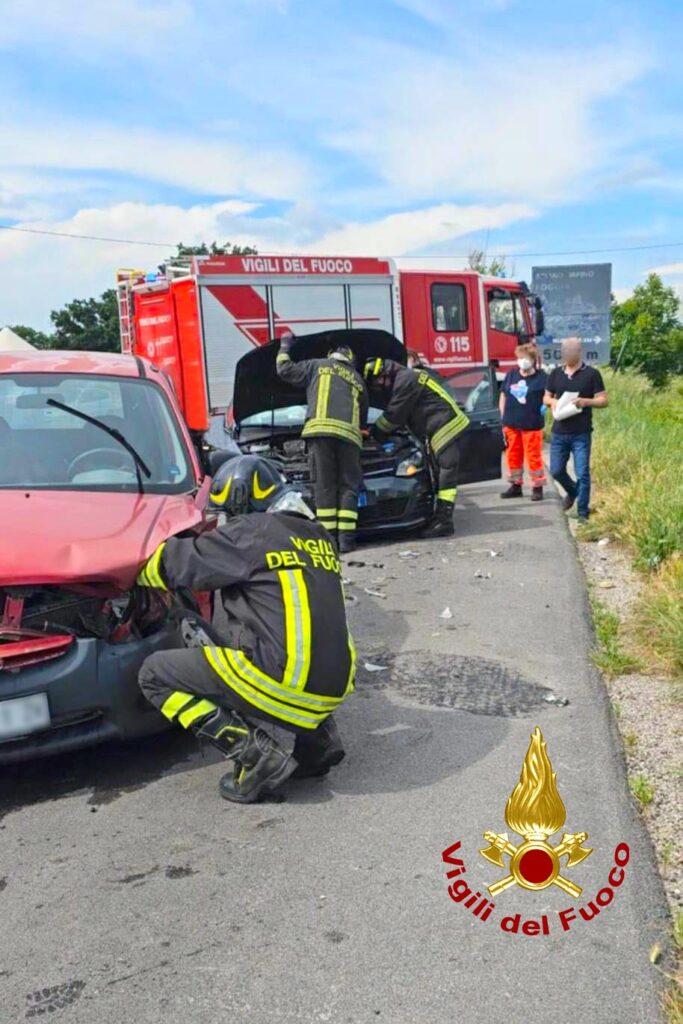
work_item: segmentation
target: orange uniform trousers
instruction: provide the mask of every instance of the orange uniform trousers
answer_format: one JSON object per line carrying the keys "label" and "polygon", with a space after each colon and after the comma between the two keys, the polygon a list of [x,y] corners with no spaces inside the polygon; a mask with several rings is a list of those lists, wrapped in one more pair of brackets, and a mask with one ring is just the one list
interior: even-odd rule
{"label": "orange uniform trousers", "polygon": [[524,430],[503,426],[504,434],[507,446],[506,453],[510,482],[522,485],[525,460],[533,487],[541,487],[546,481],[542,450],[543,440],[543,430]]}

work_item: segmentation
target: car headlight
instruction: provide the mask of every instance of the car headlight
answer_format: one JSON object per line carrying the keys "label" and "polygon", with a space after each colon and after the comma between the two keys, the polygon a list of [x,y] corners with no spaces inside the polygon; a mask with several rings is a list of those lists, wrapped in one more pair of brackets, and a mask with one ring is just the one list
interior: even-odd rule
{"label": "car headlight", "polygon": [[409,477],[413,476],[422,470],[424,466],[424,458],[422,452],[415,450],[405,459],[400,462],[396,468],[395,475],[402,477]]}

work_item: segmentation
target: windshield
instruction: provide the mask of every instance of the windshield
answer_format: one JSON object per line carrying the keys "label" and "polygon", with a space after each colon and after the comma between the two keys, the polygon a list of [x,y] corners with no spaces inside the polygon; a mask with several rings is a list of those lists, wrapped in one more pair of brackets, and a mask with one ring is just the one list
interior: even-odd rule
{"label": "windshield", "polygon": [[162,392],[152,383],[144,380],[115,377],[94,377],[90,375],[18,374],[0,377],[0,488],[33,488],[93,491],[137,492],[138,484],[135,463],[130,453],[114,438],[99,428],[49,404],[49,399],[71,407],[99,420],[122,435],[137,451],[150,470],[150,478],[144,477],[144,491],[154,493],[183,493],[194,486],[192,465],[176,420]]}
{"label": "windshield", "polygon": [[[292,428],[303,427],[306,419],[307,405],[293,405],[288,407],[276,409],[272,412],[268,410],[250,416],[241,421],[240,428],[270,428],[271,424],[276,428]],[[368,413],[368,423],[373,424],[379,416],[381,411],[371,407]]]}

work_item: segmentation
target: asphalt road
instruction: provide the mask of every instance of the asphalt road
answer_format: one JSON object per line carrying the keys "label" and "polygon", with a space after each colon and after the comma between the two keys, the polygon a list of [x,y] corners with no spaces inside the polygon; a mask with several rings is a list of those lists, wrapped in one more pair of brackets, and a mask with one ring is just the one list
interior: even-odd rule
{"label": "asphalt road", "polygon": [[[241,808],[221,802],[215,789],[222,768],[213,755],[202,757],[186,735],[167,734],[138,747],[111,747],[7,771],[0,778],[0,1024],[41,1017],[69,1024],[188,1024],[306,1022],[417,1024],[584,1021],[588,1024],[651,1024],[659,1019],[659,973],[649,964],[648,949],[666,935],[666,913],[649,843],[628,796],[623,764],[605,692],[589,662],[590,633],[584,583],[556,498],[539,505],[500,502],[495,484],[463,489],[455,540],[428,543],[411,539],[365,548],[355,557],[384,567],[348,566],[351,621],[363,663],[385,666],[380,672],[361,669],[358,690],[339,715],[348,758],[327,780],[287,784],[282,801]],[[449,898],[442,851],[459,840],[466,881],[478,891],[507,873],[479,856],[483,831],[505,831],[504,811],[535,725],[542,727],[567,811],[566,832],[588,831],[592,856],[562,873],[585,890],[575,899],[555,886],[531,893],[515,885],[498,896],[486,922]],[[606,887],[618,844],[631,848],[623,882],[597,917],[585,922],[576,911]],[[500,921],[517,913],[521,922],[547,915],[549,935],[507,934]],[[557,913],[572,907],[578,917],[564,933]],[[564,707],[545,699],[568,698]]]}

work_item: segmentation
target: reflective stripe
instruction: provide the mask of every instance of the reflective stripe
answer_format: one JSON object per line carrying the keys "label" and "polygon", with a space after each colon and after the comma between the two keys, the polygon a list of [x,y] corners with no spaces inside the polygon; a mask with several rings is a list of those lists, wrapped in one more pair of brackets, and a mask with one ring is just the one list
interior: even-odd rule
{"label": "reflective stripe", "polygon": [[204,717],[217,710],[217,706],[213,703],[207,700],[203,700],[186,711],[181,713],[178,718],[179,723],[186,729],[195,721],[199,718]]}
{"label": "reflective stripe", "polygon": [[359,514],[357,510],[349,510],[341,509],[337,512],[340,519],[351,519],[355,521],[358,519]]}
{"label": "reflective stripe", "polygon": [[336,517],[337,513],[337,509],[318,508],[316,512],[318,518],[332,517]]}
{"label": "reflective stripe", "polygon": [[320,374],[318,378],[318,386],[316,410],[316,419],[324,419],[327,415],[331,382],[331,374]]}
{"label": "reflective stripe", "polygon": [[339,521],[337,527],[338,531],[351,531],[356,530],[358,523],[349,521],[345,522]]}
{"label": "reflective stripe", "polygon": [[226,502],[228,498],[233,478],[232,474],[228,479],[223,489],[218,493],[210,495],[210,499],[213,503],[222,504]]}
{"label": "reflective stripe", "polygon": [[437,492],[437,499],[440,500],[454,503],[457,495],[457,488],[452,488],[448,489],[444,489]]}
{"label": "reflective stripe", "polygon": [[280,365],[286,362],[291,361],[291,356],[286,352],[279,352],[276,359],[276,365]]}
{"label": "reflective stripe", "polygon": [[354,388],[352,395],[352,426],[356,429],[360,429],[360,417],[359,394]]}
{"label": "reflective stripe", "polygon": [[[270,699],[240,676],[227,662],[226,654],[235,654],[234,650],[203,647],[203,650],[211,666],[224,681],[240,696],[249,703],[275,718],[310,729],[316,728],[334,709],[329,708],[318,713],[314,711],[309,712],[304,709],[296,709],[284,704]],[[335,707],[341,702],[340,698],[336,703]]]}
{"label": "reflective stripe", "polygon": [[282,570],[278,573],[283,593],[287,658],[283,679],[283,685],[294,690],[303,690],[307,682],[310,668],[311,654],[311,620],[307,589],[301,569],[297,570]]}
{"label": "reflective stripe", "polygon": [[445,447],[448,443],[456,438],[469,424],[469,420],[464,416],[464,424],[455,419],[450,421],[434,433],[430,439],[430,443],[433,451],[436,454]]}
{"label": "reflective stripe", "polygon": [[365,363],[364,374],[366,377],[379,375],[382,368],[382,359],[379,357],[372,362]]}
{"label": "reflective stripe", "polygon": [[391,421],[382,413],[378,418],[375,425],[381,432],[388,433],[397,429],[397,425]]}
{"label": "reflective stripe", "polygon": [[162,714],[170,720],[173,721],[178,712],[186,705],[190,702],[194,700],[193,696],[184,692],[176,691],[166,699],[160,710]]}
{"label": "reflective stripe", "polygon": [[140,585],[163,590],[168,590],[160,573],[159,564],[167,542],[162,542],[151,557],[145,564],[138,575],[136,582]]}
{"label": "reflective stripe", "polygon": [[302,432],[302,437],[314,436],[318,435],[325,436],[336,436],[349,441],[360,447],[362,446],[362,436],[360,430],[343,421],[325,418],[316,417],[307,421]]}
{"label": "reflective stripe", "polygon": [[355,673],[357,656],[354,642],[350,632],[349,635],[349,649],[351,661],[350,669],[344,696],[345,697],[355,689]]}

